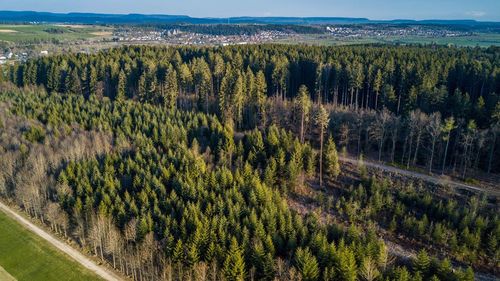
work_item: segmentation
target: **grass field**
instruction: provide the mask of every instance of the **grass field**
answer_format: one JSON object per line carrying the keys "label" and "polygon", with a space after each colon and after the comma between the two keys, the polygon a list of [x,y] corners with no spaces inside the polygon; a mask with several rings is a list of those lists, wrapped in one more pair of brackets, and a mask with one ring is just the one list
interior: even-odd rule
{"label": "grass field", "polygon": [[12,276],[0,266],[0,280],[3,281],[15,281],[16,279]]}
{"label": "grass field", "polygon": [[490,33],[480,33],[475,35],[459,37],[427,37],[409,36],[405,37],[401,36],[381,37],[370,37],[348,38],[336,38],[326,35],[304,35],[300,40],[284,40],[283,43],[300,43],[324,45],[341,45],[364,44],[384,43],[391,44],[428,44],[451,45],[466,47],[473,47],[478,46],[482,47],[495,46],[500,46],[500,34]]}
{"label": "grass field", "polygon": [[2,275],[2,267],[6,272],[19,281],[70,280],[100,280],[99,278],[53,247],[41,238],[30,232],[4,213],[0,211],[0,280],[13,280],[8,278],[6,274]]}
{"label": "grass field", "polygon": [[55,40],[62,41],[70,40],[70,41],[110,36],[111,34],[111,28],[99,26],[63,25],[0,25],[0,41],[5,41],[17,43],[22,42],[28,42],[51,41]]}

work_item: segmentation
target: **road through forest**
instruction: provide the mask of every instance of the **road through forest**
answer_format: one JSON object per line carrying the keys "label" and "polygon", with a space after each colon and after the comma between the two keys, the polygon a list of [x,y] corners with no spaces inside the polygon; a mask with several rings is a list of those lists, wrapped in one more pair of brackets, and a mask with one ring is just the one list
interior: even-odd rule
{"label": "road through forest", "polygon": [[2,211],[10,217],[15,220],[28,229],[32,232],[41,237],[47,241],[52,245],[72,258],[83,266],[89,270],[93,272],[105,280],[114,281],[123,280],[110,270],[100,266],[82,254],[77,250],[68,245],[29,221],[25,218],[20,215],[2,202],[0,202],[0,211]]}
{"label": "road through forest", "polygon": [[[418,179],[435,184],[454,187],[455,188],[461,188],[469,190],[483,192],[498,196],[500,193],[498,190],[490,190],[456,181],[439,176],[435,176],[424,174],[417,172],[403,169],[379,163],[363,160],[364,165],[369,168],[373,168],[381,170],[388,172],[397,174]],[[343,157],[339,156],[339,161],[358,165],[359,161],[358,159]]]}

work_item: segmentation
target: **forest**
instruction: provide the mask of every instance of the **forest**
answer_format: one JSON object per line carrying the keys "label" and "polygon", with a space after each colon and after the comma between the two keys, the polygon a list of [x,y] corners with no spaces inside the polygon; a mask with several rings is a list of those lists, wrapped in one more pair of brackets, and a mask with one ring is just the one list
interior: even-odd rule
{"label": "forest", "polygon": [[329,124],[342,148],[354,155],[371,155],[375,159],[388,161],[409,167],[418,165],[432,172],[454,174],[464,179],[469,178],[468,172],[480,171],[488,173],[500,171],[498,135],[500,127],[500,104],[499,47],[485,49],[475,48],[366,46],[330,47],[258,45],[217,48],[177,48],[127,47],[105,51],[93,55],[69,54],[30,61],[23,65],[16,65],[5,70],[3,80],[8,80],[20,86],[31,85],[43,85],[48,91],[82,94],[87,99],[91,94],[116,100],[131,98],[142,102],[159,103],[188,110],[195,109],[218,115],[223,123],[233,122],[239,131],[275,124],[308,135],[315,127],[311,113],[312,104],[322,103],[332,115]]}
{"label": "forest", "polygon": [[325,33],[325,29],[318,26],[295,25],[291,24],[203,24],[168,24],[166,25],[145,25],[145,27],[159,28],[165,30],[177,29],[184,32],[214,35],[232,36],[233,35],[255,35],[261,32],[270,31],[301,34],[320,34]]}
{"label": "forest", "polygon": [[[500,49],[401,46],[327,47],[271,45],[214,48],[174,47],[124,47],[91,54],[68,54],[41,58],[1,69],[0,112],[0,196],[22,207],[28,214],[135,280],[474,280],[473,268],[498,276],[500,224],[497,199],[474,193],[445,194],[437,187],[417,185],[389,178],[373,177],[361,166],[356,184],[344,185],[340,153],[392,162],[409,167],[419,166],[431,173],[445,173],[466,179],[478,173],[494,175],[500,171],[497,135],[500,129],[499,66]],[[394,257],[379,231],[416,242],[418,254],[412,258]],[[308,188],[323,192],[316,203],[336,220],[317,212],[300,213],[291,202]]]}

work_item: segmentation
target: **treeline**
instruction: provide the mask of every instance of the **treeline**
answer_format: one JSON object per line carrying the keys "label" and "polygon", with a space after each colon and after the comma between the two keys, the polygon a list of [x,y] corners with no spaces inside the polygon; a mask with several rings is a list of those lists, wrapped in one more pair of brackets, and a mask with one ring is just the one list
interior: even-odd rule
{"label": "treeline", "polygon": [[191,24],[170,24],[166,25],[153,25],[152,28],[167,29],[176,29],[185,32],[214,35],[230,36],[239,35],[255,35],[264,32],[268,32],[272,31],[279,32],[301,34],[318,34],[325,33],[326,29],[318,26],[294,25],[268,24]]}
{"label": "treeline", "polygon": [[[432,172],[452,171],[464,178],[473,170],[500,172],[499,150],[497,138],[500,127],[500,109],[499,48],[491,47],[486,49],[474,48],[365,46],[331,47],[260,45],[217,48],[183,48],[127,47],[105,51],[93,55],[69,54],[36,60],[4,69],[2,78],[20,85],[43,85],[50,91],[109,97],[114,100],[132,99],[186,109],[196,108],[207,113],[215,113],[226,123],[233,123],[240,131],[283,121],[279,124],[296,131],[300,127],[310,131],[315,124],[309,116],[308,102],[300,104],[300,87],[304,85],[309,101],[324,104],[334,116],[330,121],[330,128],[340,135],[347,151],[357,154],[373,154],[376,159],[391,161],[406,165],[422,165]],[[299,117],[286,115],[297,110],[302,117],[300,126],[288,122]]]}
{"label": "treeline", "polygon": [[75,238],[85,248],[136,280],[175,280],[189,278],[200,280],[357,280],[374,280],[378,278],[392,280],[474,280],[472,270],[452,270],[448,261],[433,260],[424,251],[409,265],[394,263],[388,254],[386,246],[373,233],[355,234],[340,225],[322,222],[314,214],[303,217],[289,208],[285,196],[305,176],[315,174],[319,163],[324,163],[328,178],[336,177],[332,141],[326,143],[324,162],[318,161],[318,157],[307,142],[302,142],[290,132],[271,126],[264,131],[254,130],[240,137],[233,132],[232,126],[221,124],[216,116],[184,111],[133,101],[112,101],[72,94],[48,94],[41,90],[4,90],[1,95],[0,126],[2,131],[0,191],[2,196],[13,200],[38,219],[50,222],[54,230]]}
{"label": "treeline", "polygon": [[481,128],[476,121],[479,118],[467,120],[462,118],[456,119],[452,116],[444,119],[440,112],[426,114],[418,109],[411,111],[408,116],[398,116],[384,109],[378,112],[370,111],[351,111],[347,109],[333,109],[331,127],[342,149],[357,154],[369,154],[375,159],[398,163],[407,168],[420,166],[430,173],[445,173],[454,174],[464,179],[469,179],[469,174],[474,179],[474,171],[483,170],[487,172],[497,172],[499,168],[498,161],[499,153],[497,137],[500,129],[500,103],[498,103],[492,115],[492,128]]}

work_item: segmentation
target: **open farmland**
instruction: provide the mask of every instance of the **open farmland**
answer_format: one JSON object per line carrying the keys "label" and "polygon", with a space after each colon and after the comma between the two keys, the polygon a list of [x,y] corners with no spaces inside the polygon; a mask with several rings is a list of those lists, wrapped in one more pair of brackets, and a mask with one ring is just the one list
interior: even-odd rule
{"label": "open farmland", "polygon": [[[30,232],[4,213],[0,212],[0,280],[94,280],[100,280],[100,279],[66,256],[49,245],[46,241]],[[28,261],[31,266],[26,266]],[[12,277],[16,279],[8,279]],[[4,271],[1,270],[2,266]]]}
{"label": "open farmland", "polygon": [[60,41],[71,41],[105,37],[111,35],[111,29],[106,27],[87,25],[89,26],[59,25],[0,25],[0,41],[5,41],[17,43],[39,42]]}
{"label": "open farmland", "polygon": [[495,33],[478,33],[473,35],[452,37],[435,37],[413,36],[362,36],[350,38],[334,37],[329,35],[317,34],[306,34],[298,38],[290,39],[288,38],[281,41],[285,43],[295,44],[300,43],[319,45],[348,45],[371,44],[400,44],[404,45],[409,44],[420,44],[427,45],[431,44],[444,45],[451,45],[461,47],[477,47],[500,46],[500,35]]}

